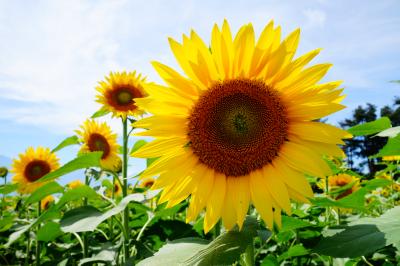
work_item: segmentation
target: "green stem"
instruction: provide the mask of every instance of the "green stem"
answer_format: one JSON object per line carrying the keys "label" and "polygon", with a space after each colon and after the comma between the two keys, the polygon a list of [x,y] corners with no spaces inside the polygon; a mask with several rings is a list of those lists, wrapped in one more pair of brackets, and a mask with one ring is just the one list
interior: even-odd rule
{"label": "green stem", "polygon": [[[89,250],[88,241],[88,237],[87,232],[84,232],[83,235],[83,246],[82,244],[83,250],[83,258],[87,258],[88,256]],[[85,185],[89,186],[89,177],[86,173],[85,178]],[[87,206],[88,204],[88,199],[85,197],[83,201],[83,206]],[[80,240],[80,238],[77,239]]]}
{"label": "green stem", "polygon": [[254,254],[254,240],[252,239],[250,244],[247,247],[244,254],[243,261],[246,266],[251,266],[255,265]]}
{"label": "green stem", "polygon": [[[123,185],[122,187],[123,197],[127,197],[128,185],[127,177],[128,159],[128,150],[127,152],[128,141],[127,118],[123,119],[122,118],[123,128],[123,166],[122,171]],[[124,251],[125,263],[128,261],[129,257],[129,240],[130,236],[129,231],[129,207],[127,206],[124,210],[124,218],[123,220],[125,232],[127,235],[124,240]]]}
{"label": "green stem", "polygon": [[[326,197],[329,197],[329,184],[328,177],[325,177],[325,191]],[[330,212],[330,208],[328,207],[326,207],[326,211],[325,222],[328,222],[329,220]]]}
{"label": "green stem", "polygon": [[[40,264],[40,258],[41,248],[39,240],[37,239],[36,240],[36,265],[39,266],[40,266],[41,262]],[[38,202],[38,209],[37,207],[38,214],[38,218],[41,214],[41,201]],[[40,222],[37,227],[37,232],[39,231],[40,227]],[[36,239],[37,237],[37,235],[36,233]]]}
{"label": "green stem", "polygon": [[24,265],[29,265],[30,251],[30,230],[28,230],[27,233],[27,243],[26,254],[25,261]]}

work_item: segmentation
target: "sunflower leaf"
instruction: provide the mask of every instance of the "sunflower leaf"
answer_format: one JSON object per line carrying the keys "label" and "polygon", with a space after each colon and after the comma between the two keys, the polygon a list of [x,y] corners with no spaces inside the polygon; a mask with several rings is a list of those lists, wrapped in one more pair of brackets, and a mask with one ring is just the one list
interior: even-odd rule
{"label": "sunflower leaf", "polygon": [[48,242],[52,241],[63,234],[63,233],[60,228],[60,224],[52,221],[50,221],[47,223],[38,230],[37,235],[37,239],[40,241]]}
{"label": "sunflower leaf", "polygon": [[67,146],[79,144],[79,140],[77,136],[75,135],[72,136],[68,137],[65,139],[50,152],[54,152],[53,153],[62,149]]}
{"label": "sunflower leaf", "polygon": [[25,202],[24,206],[35,203],[41,200],[47,196],[55,193],[59,193],[64,191],[63,187],[56,182],[49,182],[51,183],[47,183],[40,187],[36,190],[29,196]]}
{"label": "sunflower leaf", "polygon": [[93,152],[89,153],[85,153],[72,160],[61,167],[52,172],[49,173],[44,176],[36,181],[37,182],[42,182],[52,180],[59,177],[77,170],[92,167],[100,167],[100,159],[102,155],[102,152]]}
{"label": "sunflower leaf", "polygon": [[397,206],[379,217],[375,218],[362,218],[353,223],[349,226],[345,227],[345,230],[331,236],[325,237],[314,247],[314,252],[325,255],[342,258],[354,258],[372,253],[379,249],[392,244],[398,249],[400,248],[400,221],[398,218],[400,215],[400,206]]}
{"label": "sunflower leaf", "polygon": [[355,136],[360,136],[371,135],[382,131],[387,129],[391,127],[391,122],[388,117],[383,117],[374,121],[358,125],[352,127],[347,130],[350,133]]}
{"label": "sunflower leaf", "polygon": [[57,203],[55,208],[59,209],[67,203],[71,201],[73,201],[80,200],[84,198],[91,199],[95,198],[99,196],[92,188],[86,185],[82,185],[80,186],[70,190],[66,191]]}
{"label": "sunflower leaf", "polygon": [[387,156],[395,156],[400,155],[400,135],[397,135],[397,136],[393,138],[389,138],[387,143],[386,144],[376,155],[370,157],[372,157],[373,158]]}
{"label": "sunflower leaf", "polygon": [[92,115],[91,118],[98,118],[106,115],[110,113],[110,111],[106,109],[101,108]]}

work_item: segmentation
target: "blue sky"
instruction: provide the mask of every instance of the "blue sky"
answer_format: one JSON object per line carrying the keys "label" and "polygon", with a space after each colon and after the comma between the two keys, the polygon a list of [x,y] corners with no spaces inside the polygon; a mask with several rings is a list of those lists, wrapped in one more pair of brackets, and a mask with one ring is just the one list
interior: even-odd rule
{"label": "blue sky", "polygon": [[[400,2],[396,0],[390,1],[337,1],[319,0],[297,1],[270,0],[248,1],[174,1],[124,1],[12,1],[0,0],[0,155],[12,158],[29,146],[41,145],[54,147],[66,137],[72,135],[77,126],[100,107],[94,102],[95,86],[110,70],[137,70],[147,75],[149,80],[160,81],[150,64],[151,60],[158,60],[177,67],[166,40],[169,36],[180,40],[182,33],[188,33],[193,28],[208,42],[213,23],[221,24],[226,17],[235,31],[244,23],[252,22],[258,34],[270,19],[281,25],[285,36],[299,26],[302,32],[298,55],[315,48],[322,47],[323,51],[315,62],[330,62],[334,64],[325,80],[343,80],[347,97],[344,102],[349,108],[330,117],[328,121],[333,124],[349,115],[355,106],[371,102],[379,106],[392,102],[395,95],[400,95],[400,85],[388,82],[400,78]],[[77,147],[70,147],[59,154],[63,162],[68,161],[77,152]],[[145,166],[141,160],[131,161],[133,172]],[[106,118],[116,131],[120,132],[120,122]]]}

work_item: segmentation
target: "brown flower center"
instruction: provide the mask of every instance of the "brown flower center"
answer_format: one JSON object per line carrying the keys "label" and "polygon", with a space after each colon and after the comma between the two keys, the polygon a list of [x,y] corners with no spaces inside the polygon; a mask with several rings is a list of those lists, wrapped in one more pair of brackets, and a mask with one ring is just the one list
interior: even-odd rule
{"label": "brown flower center", "polygon": [[228,176],[240,176],[245,175],[270,163],[277,155],[287,136],[288,121],[285,108],[280,99],[278,93],[260,81],[239,79],[237,80],[230,80],[215,84],[201,96],[192,110],[189,120],[189,129],[188,136],[190,140],[190,146],[201,162],[213,169]]}
{"label": "brown flower center", "polygon": [[138,107],[135,104],[134,98],[141,98],[145,96],[139,89],[133,86],[129,85],[125,85],[125,86],[118,87],[114,89],[107,92],[106,96],[108,103],[116,109],[122,111],[134,110]]}
{"label": "brown flower center", "polygon": [[106,138],[102,135],[97,133],[92,133],[94,134],[91,134],[88,141],[88,145],[89,149],[91,152],[98,151],[102,151],[103,153],[101,158],[104,159],[109,155],[110,151],[110,146]]}
{"label": "brown flower center", "polygon": [[30,162],[29,162],[25,168],[24,173],[24,174],[26,178],[29,182],[33,182],[39,179],[51,171],[50,165],[46,161],[42,160],[34,160]]}

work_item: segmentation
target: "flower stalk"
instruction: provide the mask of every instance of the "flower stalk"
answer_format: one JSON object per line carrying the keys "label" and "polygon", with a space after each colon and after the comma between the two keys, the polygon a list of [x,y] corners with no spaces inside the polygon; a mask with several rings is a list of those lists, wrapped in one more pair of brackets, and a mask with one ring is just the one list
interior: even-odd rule
{"label": "flower stalk", "polygon": [[[127,152],[128,139],[127,118],[123,118],[122,120],[123,126],[123,151],[122,174],[123,182],[122,189],[123,197],[127,197],[128,187],[127,175],[128,161],[128,150]],[[125,263],[129,258],[129,235],[130,237],[129,230],[129,207],[127,206],[124,210],[123,220],[123,224],[125,232],[124,247],[124,253]]]}

